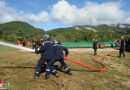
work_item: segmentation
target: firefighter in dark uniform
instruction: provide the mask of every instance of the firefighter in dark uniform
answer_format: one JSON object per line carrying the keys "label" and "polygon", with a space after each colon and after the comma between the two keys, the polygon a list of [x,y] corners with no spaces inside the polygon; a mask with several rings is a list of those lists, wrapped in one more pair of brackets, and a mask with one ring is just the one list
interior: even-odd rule
{"label": "firefighter in dark uniform", "polygon": [[72,75],[71,71],[64,61],[64,56],[63,51],[65,51],[65,57],[67,57],[69,53],[68,49],[67,48],[62,46],[61,43],[56,40],[54,40],[55,45],[54,46],[54,56],[55,62],[58,61],[59,61],[62,67],[64,67],[64,69],[65,69],[67,74]]}
{"label": "firefighter in dark uniform", "polygon": [[32,50],[33,49],[35,49],[36,45],[36,39],[34,39],[32,44],[33,44]]}
{"label": "firefighter in dark uniform", "polygon": [[44,42],[43,37],[41,37],[39,43],[43,44],[42,43]]}
{"label": "firefighter in dark uniform", "polygon": [[128,52],[128,48],[129,42],[128,44],[128,39],[126,39],[125,44],[125,48]]}
{"label": "firefighter in dark uniform", "polygon": [[23,47],[27,46],[25,45],[25,41],[23,41]]}
{"label": "firefighter in dark uniform", "polygon": [[[46,60],[48,62],[54,59],[54,45],[53,40],[52,42],[49,38],[49,35],[48,34],[44,34],[43,36],[44,38],[44,42],[43,42],[41,47],[40,50],[36,51],[40,53],[41,53],[41,57],[39,61],[38,62],[37,66],[36,67],[35,74],[34,78],[38,78],[40,74],[41,70],[42,67]],[[51,69],[46,69],[46,72],[45,79],[48,79],[48,71],[50,73],[52,69],[52,66],[51,68],[50,66]],[[55,71],[57,74],[56,70]]]}
{"label": "firefighter in dark uniform", "polygon": [[120,46],[119,53],[119,57],[121,57],[122,53],[124,58],[125,56],[125,47],[124,43],[125,43],[123,39],[123,37],[121,37]]}
{"label": "firefighter in dark uniform", "polygon": [[69,52],[68,53],[68,49],[64,47],[60,44],[61,43],[55,40],[53,41],[55,42],[54,49],[54,57],[53,61],[50,61],[47,65],[47,69],[50,69],[51,64],[52,65],[57,61],[59,61],[62,66],[63,68],[64,66],[64,70],[65,69],[67,74],[72,75],[71,71],[67,65],[65,64],[64,60],[64,56],[63,51],[65,51],[65,57],[67,57]]}
{"label": "firefighter in dark uniform", "polygon": [[128,38],[127,45],[127,51],[129,51],[130,53],[130,38]]}
{"label": "firefighter in dark uniform", "polygon": [[95,39],[93,43],[94,54],[96,57],[97,53],[97,47],[98,43],[97,45],[97,39]]}

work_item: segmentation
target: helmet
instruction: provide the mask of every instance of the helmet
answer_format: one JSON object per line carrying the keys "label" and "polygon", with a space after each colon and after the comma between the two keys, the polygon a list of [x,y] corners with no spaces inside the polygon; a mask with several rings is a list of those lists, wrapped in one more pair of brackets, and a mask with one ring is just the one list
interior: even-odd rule
{"label": "helmet", "polygon": [[61,44],[58,40],[54,40],[54,43],[57,44]]}
{"label": "helmet", "polygon": [[49,34],[43,34],[42,37],[43,38],[46,40],[49,39]]}

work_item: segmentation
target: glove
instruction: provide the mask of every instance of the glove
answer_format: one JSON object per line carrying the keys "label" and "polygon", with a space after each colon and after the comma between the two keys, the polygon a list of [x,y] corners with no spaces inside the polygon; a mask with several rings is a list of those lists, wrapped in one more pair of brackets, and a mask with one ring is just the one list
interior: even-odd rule
{"label": "glove", "polygon": [[39,54],[40,48],[36,48],[35,51],[36,54]]}
{"label": "glove", "polygon": [[40,48],[37,48],[37,51],[40,51]]}

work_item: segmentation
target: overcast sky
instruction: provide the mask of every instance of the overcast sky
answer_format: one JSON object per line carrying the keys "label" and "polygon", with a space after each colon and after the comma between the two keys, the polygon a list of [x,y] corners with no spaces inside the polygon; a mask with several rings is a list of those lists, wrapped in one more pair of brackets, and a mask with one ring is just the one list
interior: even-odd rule
{"label": "overcast sky", "polygon": [[28,23],[33,25],[38,28],[42,28],[46,30],[48,30],[56,28],[68,27],[78,25],[85,25],[89,24],[90,25],[109,24],[125,23],[130,24],[130,0],[0,0],[0,24],[7,22],[14,21],[23,21],[28,22]]}

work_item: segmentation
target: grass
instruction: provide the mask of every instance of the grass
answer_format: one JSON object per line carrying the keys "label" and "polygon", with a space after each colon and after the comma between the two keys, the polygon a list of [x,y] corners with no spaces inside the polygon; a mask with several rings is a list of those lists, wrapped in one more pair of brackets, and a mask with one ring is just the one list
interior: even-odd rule
{"label": "grass", "polygon": [[[9,85],[8,90],[55,90],[130,90],[130,82],[129,84],[130,78],[130,67],[129,69],[130,63],[130,53],[126,52],[126,57],[124,58],[117,58],[118,55],[110,56],[105,57],[97,59],[99,61],[103,63],[107,66],[107,69],[106,70],[101,72],[97,72],[68,61],[65,61],[70,68],[71,68],[73,75],[71,76],[59,71],[58,72],[60,76],[61,77],[57,78],[52,75],[51,74],[50,80],[45,80],[44,77],[45,73],[43,73],[41,74],[39,79],[36,80],[34,79],[33,78],[35,67],[40,56],[33,53],[17,50],[10,48],[12,49],[5,48],[5,47],[1,49],[0,50],[0,76],[5,83],[9,82],[10,83],[10,87]],[[82,54],[78,54],[74,52],[71,52],[68,57],[70,58],[94,67],[99,68],[103,68],[101,65],[96,63],[91,60],[93,56],[93,52],[87,52]],[[100,52],[102,51],[98,52],[98,55],[113,53],[114,52]],[[59,63],[55,63],[58,65],[59,65]]]}
{"label": "grass", "polygon": [[6,46],[0,45],[0,50],[9,50],[16,49],[11,47]]}

